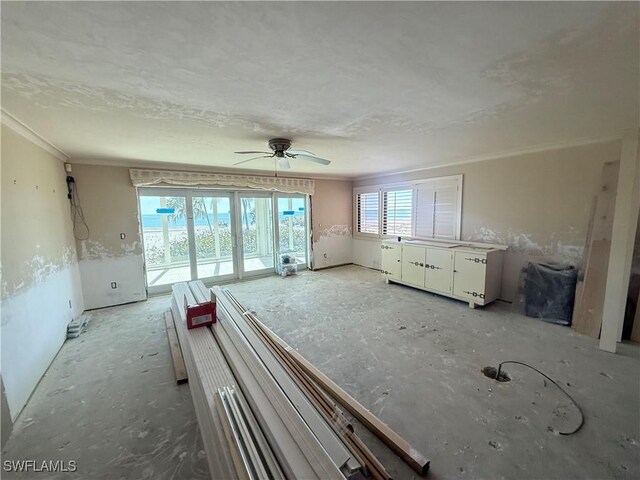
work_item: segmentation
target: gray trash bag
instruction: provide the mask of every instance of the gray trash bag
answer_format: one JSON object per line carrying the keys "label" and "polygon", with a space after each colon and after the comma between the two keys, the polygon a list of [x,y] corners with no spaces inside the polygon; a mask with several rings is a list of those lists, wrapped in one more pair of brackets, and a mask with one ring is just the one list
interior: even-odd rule
{"label": "gray trash bag", "polygon": [[524,292],[525,300],[525,315],[538,318],[548,322],[567,326],[571,324],[577,278],[577,270],[572,266],[537,263],[528,263]]}

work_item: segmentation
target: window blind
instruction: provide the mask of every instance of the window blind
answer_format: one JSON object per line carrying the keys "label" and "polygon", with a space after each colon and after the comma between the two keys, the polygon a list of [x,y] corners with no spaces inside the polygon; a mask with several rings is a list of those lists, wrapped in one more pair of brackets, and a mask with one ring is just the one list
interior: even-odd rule
{"label": "window blind", "polygon": [[412,235],[413,205],[413,189],[404,189],[402,190],[391,190],[383,191],[383,203],[382,218],[383,224],[382,233],[389,235]]}
{"label": "window blind", "polygon": [[379,235],[379,191],[373,192],[365,192],[356,194],[356,210],[357,232]]}

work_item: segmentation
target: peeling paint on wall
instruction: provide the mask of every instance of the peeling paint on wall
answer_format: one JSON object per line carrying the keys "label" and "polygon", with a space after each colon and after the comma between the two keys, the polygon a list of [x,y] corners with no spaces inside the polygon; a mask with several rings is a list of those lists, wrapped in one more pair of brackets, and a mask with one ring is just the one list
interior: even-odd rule
{"label": "peeling paint on wall", "polygon": [[[526,254],[532,257],[547,257],[549,260],[576,266],[581,259],[584,251],[584,246],[566,244],[561,241],[553,241],[557,234],[551,234],[550,239],[552,241],[542,244],[534,240],[535,235],[523,233],[516,233],[509,231],[505,234],[500,233],[485,227],[481,227],[468,236],[468,240],[489,243],[505,245],[509,247],[507,253],[516,254]],[[575,233],[574,227],[569,227],[571,232]]]}
{"label": "peeling paint on wall", "polygon": [[320,238],[325,237],[331,237],[346,236],[351,237],[352,233],[351,226],[347,225],[332,225],[331,227],[323,229],[320,233]]}
{"label": "peeling paint on wall", "polygon": [[[1,291],[0,298],[4,300],[31,286],[45,282],[53,275],[69,267],[77,262],[76,250],[74,246],[65,246],[59,256],[52,258],[48,258],[37,253],[28,261],[24,262],[19,272],[13,272],[12,278],[8,280],[1,267],[2,277]],[[36,251],[41,250],[38,244]]]}
{"label": "peeling paint on wall", "polygon": [[102,259],[114,257],[119,257],[129,255],[142,255],[142,249],[141,244],[137,240],[131,243],[126,243],[122,242],[118,248],[109,248],[102,243],[97,241],[87,240],[79,241],[81,246],[80,255],[80,260],[89,260]]}
{"label": "peeling paint on wall", "polygon": [[338,224],[326,228],[321,231],[318,240],[313,242],[313,265],[314,269],[321,268],[325,268],[337,265],[352,263],[352,251],[353,247],[351,226]]}

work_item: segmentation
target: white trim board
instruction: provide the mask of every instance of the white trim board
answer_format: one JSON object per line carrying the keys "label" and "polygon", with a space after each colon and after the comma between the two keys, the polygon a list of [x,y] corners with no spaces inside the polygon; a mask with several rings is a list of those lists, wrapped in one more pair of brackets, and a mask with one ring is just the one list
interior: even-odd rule
{"label": "white trim board", "polygon": [[37,133],[21,121],[4,109],[1,109],[1,122],[14,131],[60,160],[66,162],[71,158],[70,156]]}

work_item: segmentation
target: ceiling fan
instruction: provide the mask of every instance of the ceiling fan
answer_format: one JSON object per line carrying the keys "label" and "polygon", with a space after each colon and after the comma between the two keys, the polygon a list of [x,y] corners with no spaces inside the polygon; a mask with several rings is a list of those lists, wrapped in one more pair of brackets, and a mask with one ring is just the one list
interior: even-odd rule
{"label": "ceiling fan", "polygon": [[268,144],[273,152],[253,151],[239,151],[233,153],[240,154],[265,154],[260,156],[241,161],[234,164],[237,165],[263,158],[277,158],[280,169],[290,169],[289,158],[305,160],[324,165],[330,165],[330,161],[316,156],[311,152],[303,150],[291,150],[291,139],[275,138],[268,141]]}

